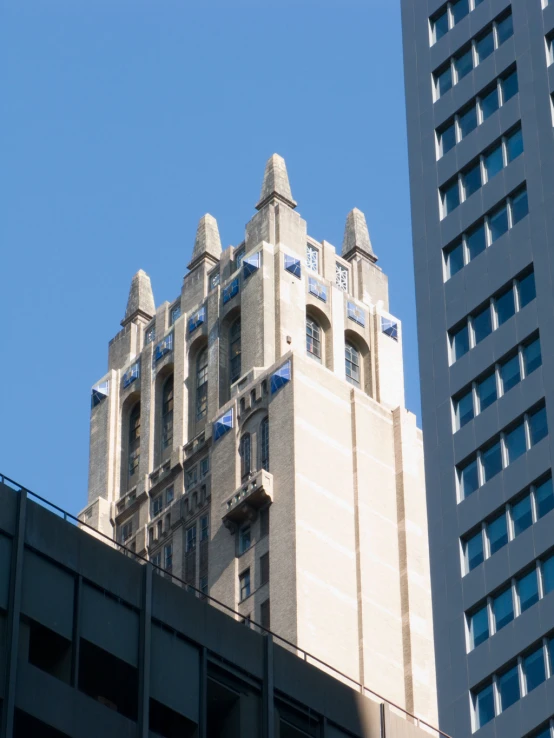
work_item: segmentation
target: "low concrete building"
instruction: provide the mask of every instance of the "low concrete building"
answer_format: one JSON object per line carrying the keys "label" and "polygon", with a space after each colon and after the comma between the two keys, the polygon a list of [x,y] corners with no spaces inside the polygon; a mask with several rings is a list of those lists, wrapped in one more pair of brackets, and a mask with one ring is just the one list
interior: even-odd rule
{"label": "low concrete building", "polygon": [[0,476],[0,735],[4,738],[231,738],[382,738],[422,738],[440,733],[421,728],[386,703],[371,700],[276,644],[270,634],[261,635],[153,572],[151,563],[143,566],[113,550],[33,501],[33,495]]}
{"label": "low concrete building", "polygon": [[156,308],[148,276],[140,270],[133,279],[121,330],[109,344],[108,372],[92,391],[89,499],[80,519],[239,612],[241,617],[261,623],[361,683],[433,722],[437,716],[422,439],[414,416],[405,409],[401,323],[389,312],[388,281],[377,263],[363,213],[355,209],[348,215],[341,254],[329,243],[312,239],[293,199],[284,160],[275,154],[267,163],[257,212],[246,226],[245,241],[222,252],[217,223],[211,215],[202,217],[180,296]]}

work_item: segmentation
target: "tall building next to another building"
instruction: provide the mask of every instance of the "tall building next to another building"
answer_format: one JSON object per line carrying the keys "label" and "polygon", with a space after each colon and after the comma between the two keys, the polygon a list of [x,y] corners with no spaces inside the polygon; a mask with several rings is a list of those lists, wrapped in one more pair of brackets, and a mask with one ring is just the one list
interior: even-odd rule
{"label": "tall building next to another building", "polygon": [[551,477],[554,400],[554,118],[554,2],[545,0],[402,0],[409,151],[430,546],[440,727],[455,736],[554,737],[554,500]]}
{"label": "tall building next to another building", "polygon": [[433,722],[436,706],[422,440],[413,415],[405,410],[401,323],[389,313],[387,278],[377,265],[363,213],[355,209],[348,215],[341,255],[330,243],[312,240],[293,200],[284,161],[275,154],[267,163],[256,215],[247,223],[245,242],[222,251],[216,220],[207,214],[200,220],[188,273],[178,299],[155,306],[148,276],[139,271],[133,279],[122,330],[110,341],[108,372],[93,389],[89,498],[81,519],[165,569],[291,641],[360,682]]}

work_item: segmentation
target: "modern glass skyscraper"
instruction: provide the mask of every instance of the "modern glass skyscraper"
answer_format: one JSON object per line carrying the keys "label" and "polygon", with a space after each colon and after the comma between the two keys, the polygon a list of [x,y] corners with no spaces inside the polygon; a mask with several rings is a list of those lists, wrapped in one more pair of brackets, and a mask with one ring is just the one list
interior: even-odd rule
{"label": "modern glass skyscraper", "polygon": [[554,0],[401,0],[403,27],[413,230],[424,434],[440,726],[457,738],[478,732],[480,737],[554,736],[554,499],[551,479],[554,408]]}

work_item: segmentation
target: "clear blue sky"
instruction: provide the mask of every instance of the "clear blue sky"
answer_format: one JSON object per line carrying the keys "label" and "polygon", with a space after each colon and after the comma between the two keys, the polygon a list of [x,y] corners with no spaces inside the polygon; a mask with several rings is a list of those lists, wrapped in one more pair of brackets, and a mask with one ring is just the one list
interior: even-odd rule
{"label": "clear blue sky", "polygon": [[286,158],[294,198],[313,238],[328,240],[340,249],[347,211],[356,206],[365,211],[378,261],[389,277],[392,312],[403,321],[408,407],[420,415],[413,283],[399,0],[199,1],[179,0],[0,0],[1,202],[0,235],[2,254],[0,301],[2,324],[0,471],[75,513],[86,504],[90,386],[106,372],[108,342],[119,329],[132,275],[141,267],[151,275],[156,303],[176,298],[191,254],[197,222],[206,211],[217,217],[224,247],[239,243],[258,199],[265,161],[275,151]]}

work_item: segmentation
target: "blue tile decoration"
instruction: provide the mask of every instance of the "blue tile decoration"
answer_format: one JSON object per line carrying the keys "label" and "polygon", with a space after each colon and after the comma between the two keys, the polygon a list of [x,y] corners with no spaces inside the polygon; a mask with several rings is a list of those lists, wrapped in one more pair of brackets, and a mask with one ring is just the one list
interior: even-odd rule
{"label": "blue tile decoration", "polygon": [[383,333],[395,340],[398,341],[398,322],[394,321],[387,318],[381,317],[381,329]]}
{"label": "blue tile decoration", "polygon": [[200,309],[190,316],[188,326],[189,333],[192,333],[198,327],[205,322],[206,316],[206,309],[204,305]]}
{"label": "blue tile decoration", "polygon": [[261,253],[257,251],[257,253],[247,258],[244,258],[242,262],[243,268],[243,276],[245,280],[252,274],[259,269],[261,258],[260,260]]}
{"label": "blue tile decoration", "polygon": [[308,285],[309,292],[324,302],[328,301],[327,300],[327,290],[326,286],[322,284],[316,279],[309,276]]}
{"label": "blue tile decoration", "polygon": [[140,364],[141,363],[137,362],[131,366],[123,375],[123,387],[126,388],[136,380],[140,375]]}
{"label": "blue tile decoration", "polygon": [[109,379],[93,387],[91,395],[91,407],[93,408],[100,404],[109,394]]}
{"label": "blue tile decoration", "polygon": [[213,440],[216,441],[224,435],[233,428],[234,421],[233,414],[233,407],[222,416],[213,423]]}
{"label": "blue tile decoration", "polygon": [[290,256],[285,254],[284,259],[284,264],[285,270],[292,274],[296,277],[300,279],[301,277],[301,263],[299,259]]}
{"label": "blue tile decoration", "polygon": [[238,277],[233,279],[231,283],[223,289],[223,303],[224,305],[228,302],[235,296],[239,293],[239,281]]}
{"label": "blue tile decoration", "polygon": [[171,351],[173,347],[173,333],[170,333],[161,341],[156,345],[154,352],[154,362],[158,361],[165,355]]}
{"label": "blue tile decoration", "polygon": [[347,316],[352,320],[360,325],[360,326],[365,327],[365,314],[363,309],[359,307],[354,303],[348,300],[347,305]]}
{"label": "blue tile decoration", "polygon": [[276,393],[280,388],[286,384],[291,381],[291,361],[289,360],[284,364],[271,375],[270,382],[271,394]]}

